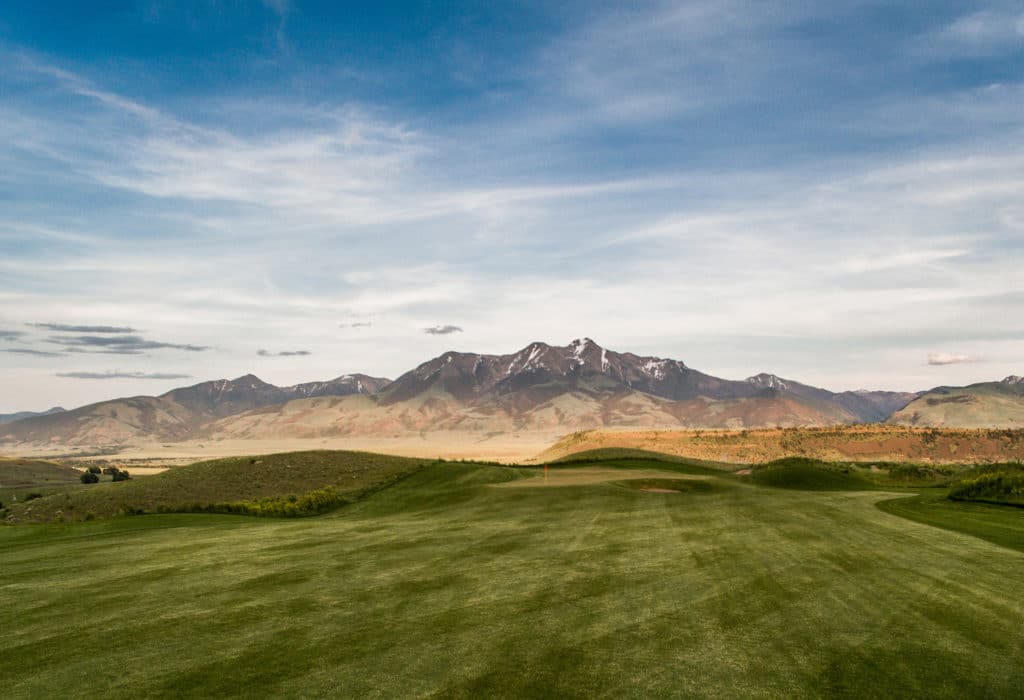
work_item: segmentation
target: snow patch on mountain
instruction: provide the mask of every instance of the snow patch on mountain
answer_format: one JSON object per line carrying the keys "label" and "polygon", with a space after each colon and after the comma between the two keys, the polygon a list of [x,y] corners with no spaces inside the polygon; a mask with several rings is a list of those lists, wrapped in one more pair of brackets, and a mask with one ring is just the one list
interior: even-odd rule
{"label": "snow patch on mountain", "polygon": [[762,389],[773,389],[783,391],[788,389],[787,384],[780,378],[774,374],[762,373],[746,379],[748,382]]}

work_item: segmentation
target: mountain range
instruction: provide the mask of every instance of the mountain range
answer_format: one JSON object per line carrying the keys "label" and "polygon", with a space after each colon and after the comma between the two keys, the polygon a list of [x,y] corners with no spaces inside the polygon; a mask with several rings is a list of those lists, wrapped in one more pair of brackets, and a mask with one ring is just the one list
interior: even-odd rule
{"label": "mountain range", "polygon": [[360,374],[343,375],[331,381],[276,387],[252,375],[197,384],[155,397],[142,396],[106,401],[63,412],[28,417],[0,426],[0,441],[11,443],[98,445],[143,441],[174,441],[190,439],[273,439],[354,436],[396,437],[431,431],[472,431],[489,434],[536,430],[562,432],[613,427],[672,428],[730,428],[816,426],[889,421],[914,425],[960,425],[957,411],[968,410],[971,420],[990,428],[1024,425],[1024,380],[1016,378],[959,389],[943,387],[924,394],[884,391],[832,392],[766,373],[739,380],[721,379],[690,368],[683,361],[611,351],[584,337],[562,347],[536,342],[511,355],[447,352],[416,367],[393,381]]}
{"label": "mountain range", "polygon": [[204,426],[218,419],[260,407],[285,404],[290,401],[321,396],[342,396],[358,394],[374,394],[387,384],[388,380],[357,374],[345,375],[329,381],[308,383],[287,387],[274,386],[250,374],[231,380],[209,381],[192,386],[173,390],[157,397],[141,396],[104,401],[68,411],[28,417],[0,426],[0,441],[31,443],[57,443],[77,445],[99,445],[145,439],[172,441],[182,440],[201,435]]}
{"label": "mountain range", "polygon": [[64,412],[66,410],[61,407],[55,407],[43,412],[22,411],[11,414],[0,414],[0,424],[9,423],[14,421],[37,416],[41,416]]}

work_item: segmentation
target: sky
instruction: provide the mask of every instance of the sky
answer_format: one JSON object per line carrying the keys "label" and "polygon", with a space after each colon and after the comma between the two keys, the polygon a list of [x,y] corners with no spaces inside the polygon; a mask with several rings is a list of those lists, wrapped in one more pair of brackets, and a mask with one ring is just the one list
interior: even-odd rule
{"label": "sky", "polygon": [[697,0],[690,2],[305,2],[301,0],[98,0],[89,3],[9,0],[0,5],[0,412],[66,407],[251,373],[280,386],[358,372],[392,378],[447,350],[510,354],[537,339],[561,346],[586,335],[609,349],[675,358],[710,374],[737,379],[765,371],[837,391],[858,388],[916,390],[1024,375],[1024,7],[1020,2],[838,2]]}

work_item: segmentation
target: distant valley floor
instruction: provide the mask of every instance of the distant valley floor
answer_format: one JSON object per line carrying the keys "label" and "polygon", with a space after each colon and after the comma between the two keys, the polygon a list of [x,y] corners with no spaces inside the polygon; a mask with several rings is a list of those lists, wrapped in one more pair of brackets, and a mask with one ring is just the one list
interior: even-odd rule
{"label": "distant valley floor", "polygon": [[562,436],[553,432],[534,432],[491,434],[476,432],[440,431],[436,432],[393,437],[344,437],[301,439],[248,439],[203,440],[168,443],[139,442],[113,446],[21,445],[0,445],[0,455],[67,460],[109,461],[137,467],[159,465],[172,466],[190,463],[204,459],[312,450],[357,450],[398,456],[451,459],[472,459],[510,463],[526,461],[554,445]]}
{"label": "distant valley floor", "polygon": [[217,439],[159,443],[139,441],[118,445],[71,446],[54,443],[47,445],[0,445],[0,455],[78,461],[108,462],[138,469],[185,464],[204,459],[310,450],[354,450],[409,457],[496,461],[506,463],[543,463],[588,450],[609,448],[640,449],[696,459],[737,464],[765,462],[788,456],[802,456],[834,461],[864,461],[942,463],[1024,461],[1024,430],[1007,430],[916,428],[876,424],[819,428],[728,430],[658,430],[612,429],[575,432],[533,431],[490,433],[479,431],[433,431],[384,437],[352,436],[348,437],[257,439]]}

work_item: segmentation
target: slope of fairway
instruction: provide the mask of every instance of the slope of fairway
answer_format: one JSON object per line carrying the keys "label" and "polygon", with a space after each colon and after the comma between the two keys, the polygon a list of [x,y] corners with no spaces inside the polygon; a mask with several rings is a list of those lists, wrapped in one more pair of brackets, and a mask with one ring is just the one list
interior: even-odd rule
{"label": "slope of fairway", "polygon": [[108,517],[125,514],[196,510],[208,505],[303,495],[314,490],[330,487],[349,500],[393,482],[427,463],[426,461],[356,452],[313,451],[209,461],[172,469],[143,479],[107,484],[97,484],[49,496],[10,508],[8,520],[12,522],[47,522],[59,517],[66,521]]}
{"label": "slope of fairway", "polygon": [[827,697],[1014,698],[1024,690],[1024,555],[979,539],[886,514],[874,506],[883,493],[767,489],[722,476],[723,489],[697,494],[648,493],[605,482],[553,489],[491,487],[537,470],[434,463],[332,515],[296,521],[221,516],[161,515],[78,524],[0,528],[0,669],[5,698],[266,697]]}
{"label": "slope of fairway", "polygon": [[918,522],[978,537],[1001,546],[1024,552],[1024,510],[1009,506],[951,501],[942,494],[925,494],[912,497],[881,501],[877,505],[882,511]]}

